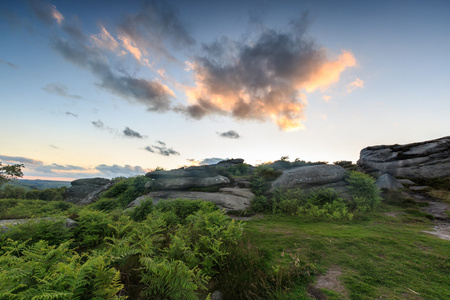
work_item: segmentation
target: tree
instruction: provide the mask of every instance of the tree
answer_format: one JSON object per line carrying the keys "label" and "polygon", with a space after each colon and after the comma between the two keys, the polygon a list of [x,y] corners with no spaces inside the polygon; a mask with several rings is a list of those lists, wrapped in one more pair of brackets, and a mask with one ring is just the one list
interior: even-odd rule
{"label": "tree", "polygon": [[17,179],[15,178],[23,177],[23,173],[21,169],[25,166],[22,164],[6,165],[2,165],[1,161],[0,163],[0,187],[5,183],[12,179]]}

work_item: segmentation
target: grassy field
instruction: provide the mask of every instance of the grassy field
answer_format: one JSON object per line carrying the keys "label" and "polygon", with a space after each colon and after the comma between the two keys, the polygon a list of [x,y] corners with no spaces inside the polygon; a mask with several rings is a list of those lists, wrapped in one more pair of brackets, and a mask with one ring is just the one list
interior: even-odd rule
{"label": "grassy field", "polygon": [[405,209],[394,206],[383,205],[377,212],[358,216],[351,222],[307,221],[295,216],[277,215],[269,215],[246,222],[245,236],[251,244],[269,254],[273,265],[290,263],[293,257],[297,257],[304,262],[314,266],[316,275],[324,274],[329,269],[339,269],[341,273],[338,280],[342,286],[340,293],[331,290],[308,288],[302,283],[286,291],[274,292],[273,299],[310,299],[309,295],[314,294],[318,298],[326,296],[330,299],[450,299],[450,241],[442,240],[423,232],[431,228],[433,222],[413,209]]}

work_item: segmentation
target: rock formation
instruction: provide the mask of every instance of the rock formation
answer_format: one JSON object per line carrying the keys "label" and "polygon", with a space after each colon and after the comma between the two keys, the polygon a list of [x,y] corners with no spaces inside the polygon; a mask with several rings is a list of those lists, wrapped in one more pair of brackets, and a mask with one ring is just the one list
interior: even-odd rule
{"label": "rock formation", "polygon": [[87,178],[85,179],[79,179],[71,182],[71,186],[64,192],[63,196],[65,201],[70,202],[77,204],[83,205],[88,204],[96,200],[102,192],[110,188],[113,184],[110,179],[100,178]]}
{"label": "rock formation", "polygon": [[129,208],[140,205],[144,201],[148,199],[153,199],[153,204],[155,205],[162,200],[179,199],[202,200],[211,202],[221,209],[228,210],[244,210],[249,208],[252,199],[254,195],[249,189],[229,188],[225,188],[227,189],[216,193],[212,193],[191,191],[173,191],[168,190],[151,192],[138,198],[129,204]]}
{"label": "rock formation", "polygon": [[273,192],[277,189],[285,190],[299,188],[307,191],[313,188],[333,188],[344,197],[348,197],[348,191],[346,188],[345,176],[349,173],[345,169],[337,165],[330,165],[322,164],[318,165],[308,166],[295,168],[284,171],[281,176],[276,179],[272,184],[272,186],[269,192]]}
{"label": "rock formation", "polygon": [[394,177],[388,174],[384,174],[378,178],[376,182],[377,187],[381,189],[384,188],[382,189],[396,190],[404,188],[404,186]]}
{"label": "rock formation", "polygon": [[153,180],[149,182],[149,187],[160,190],[186,190],[192,188],[202,188],[216,186],[223,186],[229,184],[230,180],[226,177],[219,175],[215,169],[209,166],[198,166],[192,167],[167,171],[160,171],[150,172],[145,175]]}
{"label": "rock formation", "polygon": [[378,176],[386,173],[394,176],[414,179],[415,178],[423,178],[427,179],[434,178],[446,177],[450,176],[450,136],[442,138],[423,142],[401,145],[392,145],[388,146],[384,145],[364,148],[360,153],[360,158],[357,163],[359,168],[365,172]]}

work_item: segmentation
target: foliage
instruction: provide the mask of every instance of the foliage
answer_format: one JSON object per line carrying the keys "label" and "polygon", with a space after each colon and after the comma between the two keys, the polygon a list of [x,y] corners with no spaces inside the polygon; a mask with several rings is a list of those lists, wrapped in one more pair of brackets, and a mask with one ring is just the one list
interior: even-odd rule
{"label": "foliage", "polygon": [[124,208],[138,197],[142,195],[146,192],[145,184],[150,180],[148,177],[140,175],[141,176],[137,176],[125,179],[121,179],[110,188],[106,192],[102,194],[102,198],[115,198],[118,202],[118,206]]}
{"label": "foliage", "polygon": [[145,219],[146,219],[147,215],[151,213],[153,210],[153,199],[148,199],[140,203],[141,204],[133,209],[130,214],[131,219],[132,219],[137,222],[139,222]]}
{"label": "foliage", "polygon": [[8,230],[0,235],[0,245],[4,245],[5,241],[9,239],[25,242],[26,241],[32,244],[42,240],[46,241],[50,245],[59,245],[72,237],[70,229],[65,226],[65,218],[49,218],[47,219],[33,219],[18,225],[9,226]]}
{"label": "foliage", "polygon": [[73,206],[73,204],[62,201],[57,201],[29,200],[7,199],[0,199],[0,219],[19,219],[35,217],[43,217],[56,216],[64,214],[68,212]]}
{"label": "foliage", "polygon": [[171,201],[161,201],[155,205],[155,210],[168,213],[166,216],[168,223],[174,225],[179,223],[184,224],[187,217],[188,216],[198,211],[203,211],[208,212],[212,211],[217,210],[216,206],[212,203],[199,200],[192,200],[176,199]]}
{"label": "foliage", "polygon": [[0,191],[0,199],[10,198],[19,199],[41,200],[52,201],[63,201],[63,194],[66,189],[66,187],[46,189],[42,190],[36,190],[38,189],[30,190],[24,187],[9,184],[5,184]]}
{"label": "foliage", "polygon": [[297,215],[301,216],[305,216],[315,218],[325,218],[335,220],[346,220],[351,221],[353,218],[353,214],[349,213],[348,208],[342,199],[339,199],[332,202],[328,202],[322,205],[318,205],[310,204],[306,206],[300,206],[297,211]]}
{"label": "foliage", "polygon": [[110,215],[104,212],[98,211],[93,211],[86,209],[79,212],[79,218],[76,219],[77,225],[74,229],[74,235],[75,243],[80,246],[92,248],[97,246],[101,244],[104,238],[112,235],[112,231],[110,227],[113,223],[113,220]]}
{"label": "foliage", "polygon": [[0,164],[0,187],[5,183],[13,179],[16,179],[23,176],[22,168],[24,168],[24,165],[22,164],[6,165],[2,165],[1,161]]}
{"label": "foliage", "polygon": [[346,179],[350,191],[353,197],[354,203],[354,207],[358,210],[363,212],[372,211],[381,203],[380,191],[375,184],[375,179],[369,175],[359,172],[355,171],[351,171]]}
{"label": "foliage", "polygon": [[254,171],[253,175],[251,179],[251,190],[256,196],[262,195],[269,190],[271,185],[270,182],[274,180],[282,174],[282,171],[273,169],[267,165],[263,164],[257,167]]}
{"label": "foliage", "polygon": [[0,257],[0,299],[121,299],[116,294],[124,287],[120,282],[120,273],[109,265],[108,254],[98,254],[94,256],[85,254],[81,255],[70,249],[70,241],[63,243],[58,246],[50,246],[43,240],[28,246],[24,243],[10,240],[6,253]]}

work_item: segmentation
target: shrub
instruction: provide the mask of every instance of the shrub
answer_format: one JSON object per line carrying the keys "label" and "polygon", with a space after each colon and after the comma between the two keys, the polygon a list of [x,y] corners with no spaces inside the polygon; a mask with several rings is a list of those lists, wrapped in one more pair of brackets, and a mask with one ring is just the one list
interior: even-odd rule
{"label": "shrub", "polygon": [[134,208],[133,209],[130,214],[131,219],[132,219],[137,222],[144,220],[153,210],[153,199],[148,199],[144,201],[140,204],[140,205]]}
{"label": "shrub", "polygon": [[271,210],[271,201],[268,200],[266,196],[258,195],[256,196],[255,196],[251,202],[251,209],[255,212],[263,212]]}
{"label": "shrub", "polygon": [[117,199],[109,198],[103,198],[103,197],[92,203],[90,207],[94,210],[104,211],[105,212],[109,212],[119,207],[119,202]]}
{"label": "shrub", "polygon": [[98,254],[94,255],[79,255],[68,247],[70,242],[63,243],[57,247],[48,245],[44,240],[29,246],[24,243],[10,241],[6,253],[0,257],[0,299],[121,299],[116,296],[123,286],[120,282],[120,273],[109,265],[109,260],[107,255]]}
{"label": "shrub", "polygon": [[183,224],[187,216],[191,215],[198,211],[203,211],[207,212],[217,210],[217,207],[212,203],[201,200],[197,200],[175,199],[177,200],[165,201],[161,201],[156,204],[154,208],[159,211],[169,213],[165,216],[170,218],[169,223],[174,224],[180,223]]}
{"label": "shrub", "polygon": [[347,183],[349,184],[348,187],[353,197],[354,203],[355,208],[363,212],[369,211],[373,211],[381,202],[380,191],[375,184],[375,179],[368,175],[360,172],[355,171],[351,171],[346,179]]}
{"label": "shrub", "polygon": [[102,197],[107,198],[116,198],[120,207],[124,208],[138,197],[145,194],[146,190],[145,185],[150,179],[145,176],[136,176],[126,179],[122,179],[112,187],[103,193]]}
{"label": "shrub", "polygon": [[100,245],[103,241],[104,238],[111,235],[112,231],[109,225],[114,224],[111,216],[104,212],[98,211],[93,211],[85,209],[79,212],[79,217],[76,221],[78,222],[76,227],[74,229],[74,234],[75,242],[79,245],[83,247],[87,247],[91,248]]}
{"label": "shrub", "polygon": [[310,217],[314,219],[317,218],[326,218],[336,220],[347,220],[349,221],[353,219],[353,214],[349,213],[348,208],[342,199],[338,200],[331,202],[326,203],[322,206],[310,204],[306,206],[298,208],[297,215]]}
{"label": "shrub", "polygon": [[32,244],[42,240],[46,241],[50,245],[58,245],[63,242],[64,242],[72,237],[70,229],[65,227],[65,219],[61,218],[57,218],[53,219],[38,219],[30,220],[24,223],[12,226],[10,226],[8,230],[1,235],[1,240],[5,241],[9,239],[16,241],[24,242],[26,241]]}

